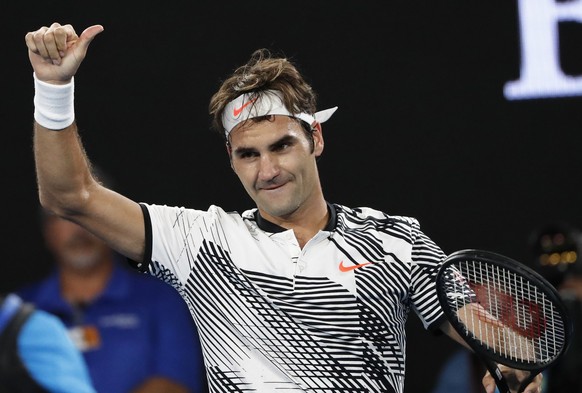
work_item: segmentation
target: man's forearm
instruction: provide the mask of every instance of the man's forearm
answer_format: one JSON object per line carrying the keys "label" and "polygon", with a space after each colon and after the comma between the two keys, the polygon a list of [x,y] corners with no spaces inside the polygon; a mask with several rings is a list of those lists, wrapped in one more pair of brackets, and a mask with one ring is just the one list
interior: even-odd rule
{"label": "man's forearm", "polygon": [[69,214],[81,211],[83,205],[86,201],[94,182],[91,175],[89,163],[77,133],[77,127],[74,123],[62,130],[57,131],[47,129],[35,122],[34,131],[34,152],[40,202],[43,206],[58,213]]}

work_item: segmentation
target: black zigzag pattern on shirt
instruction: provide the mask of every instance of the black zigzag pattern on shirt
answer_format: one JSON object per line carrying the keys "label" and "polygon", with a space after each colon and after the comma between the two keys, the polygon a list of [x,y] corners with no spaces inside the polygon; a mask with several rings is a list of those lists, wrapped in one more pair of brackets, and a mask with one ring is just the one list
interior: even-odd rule
{"label": "black zigzag pattern on shirt", "polygon": [[[390,278],[381,286],[358,285],[361,289],[371,288],[370,293],[381,293],[382,289],[396,286],[396,290],[404,296],[411,291],[416,299],[430,298],[429,292],[436,277],[440,263],[444,259],[445,255],[439,247],[419,229],[417,221],[410,218],[398,216],[390,216],[384,213],[376,212],[377,216],[364,215],[363,210],[357,208],[351,209],[344,206],[334,205],[338,211],[336,233],[329,238],[346,255],[355,263],[366,261],[374,263],[385,262],[390,263],[390,269],[386,269],[381,278]],[[400,261],[395,254],[389,252],[390,245],[383,243],[388,234],[390,239],[399,239],[411,245],[411,261]],[[425,317],[429,324],[438,319],[440,315],[440,308],[438,302],[434,301],[417,302],[421,305],[418,311]],[[357,272],[357,277],[373,272],[373,269],[363,269]],[[385,304],[380,308],[375,308],[377,312],[382,313],[381,309],[392,311],[401,309],[397,307],[387,309]],[[413,287],[409,289],[410,281],[414,277],[422,277],[417,281],[412,281]],[[412,299],[401,299],[402,303],[409,304]],[[423,274],[417,274],[416,270],[424,270]]]}
{"label": "black zigzag pattern on shirt", "polygon": [[[359,323],[361,308],[354,297],[342,287],[326,278],[298,277],[294,280],[250,271],[243,271],[235,267],[227,253],[214,243],[204,242],[197,256],[197,274],[191,276],[186,287],[187,296],[198,298],[195,307],[199,324],[207,325],[209,329],[201,328],[201,332],[214,331],[213,337],[203,337],[202,341],[210,347],[206,355],[216,358],[209,363],[221,364],[220,385],[225,385],[225,377],[234,389],[253,389],[251,382],[242,380],[237,372],[225,373],[229,357],[234,364],[240,364],[241,359],[235,359],[233,355],[245,352],[216,338],[229,336],[221,334],[222,331],[242,336],[250,348],[260,352],[274,363],[284,373],[297,383],[296,387],[316,392],[346,392],[393,391],[382,378],[367,373],[363,355],[367,351],[366,346],[359,338]],[[198,288],[203,288],[204,299],[200,299]],[[294,390],[291,385],[284,388]]]}

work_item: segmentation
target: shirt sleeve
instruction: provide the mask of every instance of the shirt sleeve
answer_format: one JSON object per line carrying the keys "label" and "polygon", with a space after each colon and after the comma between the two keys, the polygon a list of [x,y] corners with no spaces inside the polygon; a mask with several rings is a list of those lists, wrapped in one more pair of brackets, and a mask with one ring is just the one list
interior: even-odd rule
{"label": "shirt sleeve", "polygon": [[146,231],[146,240],[144,260],[136,266],[140,271],[145,272],[150,268],[152,262],[160,263],[173,274],[182,279],[186,278],[190,272],[189,265],[187,260],[191,252],[195,253],[203,239],[203,234],[211,224],[213,215],[203,211],[163,205],[152,205],[141,203]]}
{"label": "shirt sleeve", "polygon": [[51,392],[66,393],[96,393],[91,381],[87,367],[81,354],[75,347],[69,336],[65,327],[58,318],[41,310],[35,310],[23,326],[18,338],[18,350],[23,362],[31,375],[39,384]]}
{"label": "shirt sleeve", "polygon": [[445,317],[441,308],[436,290],[436,277],[439,270],[446,255],[437,244],[421,231],[418,223],[415,219],[412,229],[413,233],[412,258],[412,283],[413,287],[412,302],[414,310],[421,320],[425,329],[435,330],[441,323],[445,321]]}

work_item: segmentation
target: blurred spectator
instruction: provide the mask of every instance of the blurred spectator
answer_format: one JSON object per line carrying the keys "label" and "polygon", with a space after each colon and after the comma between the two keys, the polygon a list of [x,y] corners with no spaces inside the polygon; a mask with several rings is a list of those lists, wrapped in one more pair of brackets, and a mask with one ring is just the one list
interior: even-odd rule
{"label": "blurred spectator", "polygon": [[92,385],[86,365],[80,353],[72,342],[65,327],[59,319],[52,315],[43,311],[35,309],[33,305],[24,302],[15,293],[0,297],[0,391],[14,393],[96,393]]}
{"label": "blurred spectator", "polygon": [[127,262],[100,240],[78,225],[43,211],[42,218],[42,228],[47,247],[56,261],[55,271],[41,281],[28,284],[18,292],[22,298],[59,317],[68,328],[70,336],[84,356],[94,385],[99,393],[144,393],[148,392],[181,393],[206,391],[206,377],[198,334],[187,306],[174,288],[162,281],[126,268]]}
{"label": "blurred spectator", "polygon": [[551,393],[560,393],[564,392],[577,393],[582,393],[582,261],[580,261],[580,252],[582,248],[582,232],[568,223],[560,222],[541,226],[532,231],[529,242],[533,257],[533,267],[557,288],[569,311],[574,327],[573,337],[569,347],[565,354],[545,373],[544,392]]}
{"label": "blurred spectator", "polygon": [[462,347],[454,352],[446,361],[440,371],[434,388],[430,393],[486,393],[481,381],[486,370],[485,366],[475,354],[467,349]]}
{"label": "blurred spectator", "polygon": [[531,232],[529,240],[529,244],[532,255],[533,268],[543,276],[555,287],[562,292],[568,287],[579,292],[579,286],[575,284],[582,278],[582,264],[579,260],[580,247],[582,243],[581,234],[580,230],[564,222],[542,225]]}

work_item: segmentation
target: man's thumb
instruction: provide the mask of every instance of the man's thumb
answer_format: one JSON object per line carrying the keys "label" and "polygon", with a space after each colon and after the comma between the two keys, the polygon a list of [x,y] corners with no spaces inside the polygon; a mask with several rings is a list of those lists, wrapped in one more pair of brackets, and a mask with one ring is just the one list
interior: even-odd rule
{"label": "man's thumb", "polygon": [[85,51],[89,45],[94,38],[96,36],[101,33],[104,29],[105,28],[101,25],[94,25],[85,29],[81,34],[78,44],[80,44],[84,47]]}

